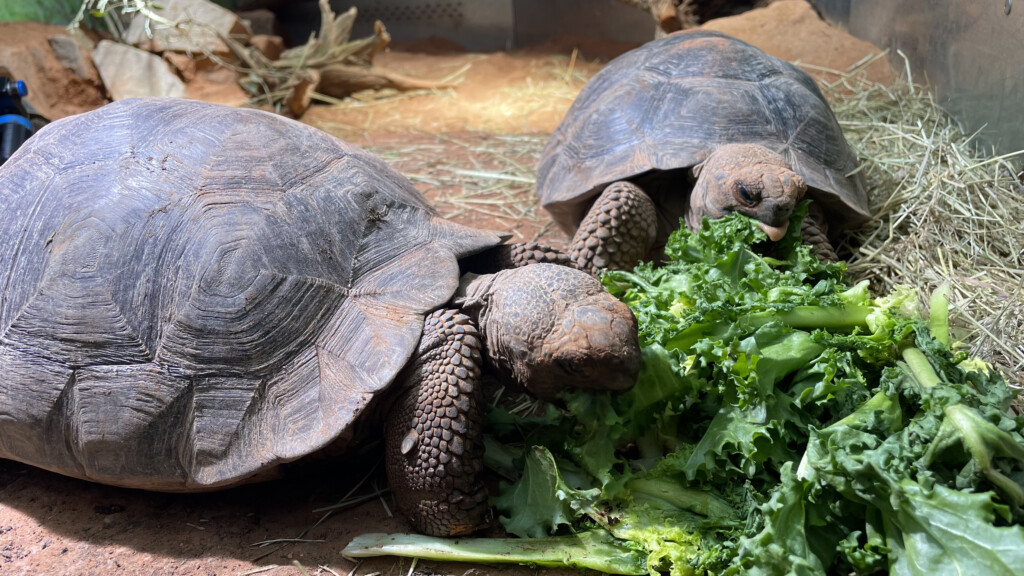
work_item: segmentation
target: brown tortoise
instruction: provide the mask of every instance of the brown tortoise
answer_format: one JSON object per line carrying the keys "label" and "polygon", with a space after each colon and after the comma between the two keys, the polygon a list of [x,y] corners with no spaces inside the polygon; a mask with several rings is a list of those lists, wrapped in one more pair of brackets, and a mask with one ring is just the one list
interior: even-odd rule
{"label": "brown tortoise", "polygon": [[[635,317],[591,277],[568,266],[540,263],[485,274],[461,273],[461,257],[508,254],[498,235],[442,221],[406,179],[375,157],[308,126],[269,113],[174,99],[123,100],[92,112],[55,122],[30,139],[0,171],[0,196],[5,204],[0,236],[0,455],[68,475],[114,485],[164,491],[200,491],[271,477],[289,462],[312,457],[333,457],[384,425],[388,479],[400,508],[420,531],[442,535],[464,533],[488,523],[489,509],[481,478],[481,358],[500,375],[544,396],[566,386],[620,389],[631,385],[640,366]],[[522,262],[550,259],[543,251],[519,251]]]}
{"label": "brown tortoise", "polygon": [[804,239],[822,257],[836,259],[827,235],[864,223],[870,217],[865,191],[855,171],[857,163],[829,106],[811,78],[794,65],[768,55],[749,44],[715,31],[682,31],[648,43],[613,60],[589,81],[545,146],[539,166],[537,192],[542,205],[566,233],[574,234],[570,256],[581,269],[630,268],[642,259],[658,259],[667,236],[684,219],[689,228],[699,228],[702,217],[714,218],[737,211],[758,220],[769,237],[777,241],[785,233],[792,210],[806,192],[813,202],[803,230]]}

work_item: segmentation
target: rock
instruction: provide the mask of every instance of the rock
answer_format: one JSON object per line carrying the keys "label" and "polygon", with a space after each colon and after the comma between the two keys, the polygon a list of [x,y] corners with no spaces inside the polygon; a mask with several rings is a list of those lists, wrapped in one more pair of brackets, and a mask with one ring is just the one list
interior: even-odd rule
{"label": "rock", "polygon": [[168,63],[159,56],[134,47],[102,39],[93,52],[93,59],[112,99],[119,100],[134,97],[160,96],[181,97],[185,95],[185,85],[170,69]]}
{"label": "rock", "polygon": [[249,95],[242,89],[238,82],[239,74],[233,70],[226,68],[216,68],[204,69],[199,66],[194,77],[186,83],[186,97],[207,102],[236,106],[245,105],[249,99]]}
{"label": "rock", "polygon": [[66,68],[74,71],[78,77],[85,79],[90,78],[90,69],[92,65],[87,56],[73,39],[63,34],[48,37],[48,42],[55,58]]}
{"label": "rock", "polygon": [[94,109],[108,102],[98,73],[86,54],[80,54],[82,67],[73,72],[58,60],[54,53],[49,39],[64,33],[65,27],[34,22],[0,22],[0,62],[7,67],[14,78],[26,82],[30,95],[24,100],[33,107],[37,113],[50,120],[54,120]]}
{"label": "rock", "polygon": [[[146,18],[138,13],[130,24],[125,36],[127,42],[153,52],[173,51],[195,53],[212,53],[222,57],[229,56],[231,52],[218,35],[230,36],[244,43],[251,33],[236,14],[208,0],[167,0],[160,3],[162,10],[158,12],[162,18],[179,25],[172,27],[151,20],[150,25],[152,37],[147,36],[146,27]],[[190,21],[197,25],[189,25]]]}
{"label": "rock", "polygon": [[183,81],[187,83],[193,80],[197,72],[198,67],[196,61],[189,55],[177,52],[168,51],[163,53],[162,57],[171,67]]}
{"label": "rock", "polygon": [[249,44],[260,52],[269,60],[277,60],[281,55],[284,50],[284,44],[283,40],[280,36],[257,34],[249,38]]}
{"label": "rock", "polygon": [[[708,21],[701,28],[720,31],[750,43],[770,54],[794,63],[812,65],[804,70],[819,80],[835,80],[838,75],[821,70],[825,69],[843,72],[866,57],[881,52],[879,48],[850,34],[841,28],[831,25],[820,18],[813,7],[805,0],[777,0],[766,7],[755,9],[742,14]],[[875,61],[865,69],[867,80],[886,84],[890,83],[895,77],[886,58],[882,57]]]}

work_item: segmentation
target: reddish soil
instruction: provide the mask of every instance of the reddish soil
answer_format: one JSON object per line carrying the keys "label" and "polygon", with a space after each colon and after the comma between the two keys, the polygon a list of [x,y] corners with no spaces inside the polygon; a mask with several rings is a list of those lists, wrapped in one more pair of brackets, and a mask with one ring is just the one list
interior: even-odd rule
{"label": "reddish soil", "polygon": [[30,22],[10,23],[0,22],[0,67],[6,67],[14,78],[25,81],[29,88],[28,101],[39,114],[50,120],[90,110],[109,102],[97,71],[88,58],[84,58],[86,75],[82,77],[61,65],[54,56],[48,41],[49,37],[67,33],[63,27]]}
{"label": "reddish soil", "polygon": [[[867,59],[879,53],[878,48],[869,43],[854,37],[821,20],[806,0],[777,0],[766,7],[753,10],[741,15],[722,18],[705,23],[702,27],[726,33],[751,43],[769,53],[802,66],[821,82],[835,82],[841,74],[848,73]],[[865,77],[870,81],[887,84],[894,80],[894,74],[885,57],[875,59],[864,68]]]}
{"label": "reddish soil", "polygon": [[[339,553],[352,536],[367,532],[398,532],[410,529],[403,519],[389,518],[380,498],[316,523],[323,515],[312,510],[335,503],[368,472],[367,465],[350,461],[312,476],[200,495],[166,495],[107,487],[62,477],[10,461],[0,461],[0,574],[161,575],[235,575],[255,573],[277,576],[307,574],[406,575],[412,566],[410,560],[382,559],[356,564]],[[518,239],[540,239],[561,247],[567,239],[537,210],[532,195],[533,168],[547,133],[554,129],[581,86],[607,60],[630,47],[568,37],[541,47],[507,53],[472,54],[437,39],[382,54],[375,63],[407,74],[430,78],[456,77],[455,88],[407,94],[362,94],[340,106],[315,105],[301,120],[371,149],[405,173],[448,217],[466,224],[509,231]],[[788,59],[841,70],[877,50],[817,21],[805,1],[787,0],[738,17],[715,21],[708,26],[725,30]],[[6,64],[40,96],[39,111],[56,117],[96,107],[105,101],[97,82],[78,79],[49,58],[46,37],[61,28],[0,24],[0,66]],[[526,567],[485,567],[418,561],[416,574],[528,574],[538,570]],[[190,87],[190,96],[222,102],[239,96],[230,80],[208,73]],[[891,74],[881,62],[870,73],[884,80]],[[261,541],[291,538],[302,541],[258,546]]]}

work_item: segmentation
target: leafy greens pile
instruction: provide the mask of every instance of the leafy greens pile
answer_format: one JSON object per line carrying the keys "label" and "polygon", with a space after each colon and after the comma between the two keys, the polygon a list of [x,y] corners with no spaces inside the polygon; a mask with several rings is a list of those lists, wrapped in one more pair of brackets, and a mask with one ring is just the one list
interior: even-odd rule
{"label": "leafy greens pile", "polygon": [[908,288],[874,299],[865,284],[847,285],[842,264],[819,262],[798,239],[805,207],[795,215],[790,234],[767,257],[756,250],[767,239],[751,220],[737,215],[704,223],[700,232],[678,231],[667,242],[668,263],[604,275],[605,287],[632,307],[639,321],[644,366],[636,387],[620,394],[567,391],[562,408],[548,406],[546,414],[525,418],[494,408],[490,417],[489,464],[513,478],[494,501],[505,529],[523,539],[426,541],[406,547],[392,537],[370,535],[353,540],[346,554],[392,553],[434,558],[566,564],[625,574],[870,574],[1024,574],[1024,421],[1008,410],[1014,394],[996,371],[949,348],[945,299],[933,296],[927,320],[917,312],[917,294]]}

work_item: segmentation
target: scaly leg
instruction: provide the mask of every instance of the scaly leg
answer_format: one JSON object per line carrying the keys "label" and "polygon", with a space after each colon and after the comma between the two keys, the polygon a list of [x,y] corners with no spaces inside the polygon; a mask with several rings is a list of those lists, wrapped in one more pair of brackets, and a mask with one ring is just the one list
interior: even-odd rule
{"label": "scaly leg", "polygon": [[467,534],[490,524],[490,511],[486,489],[478,477],[483,467],[483,405],[481,379],[481,340],[470,318],[456,310],[437,310],[426,318],[417,356],[400,376],[401,391],[386,418],[386,464],[389,483],[400,510],[408,516],[417,530],[434,536],[454,536]]}
{"label": "scaly leg", "polygon": [[819,204],[812,202],[809,207],[808,216],[803,220],[801,228],[801,235],[803,243],[811,246],[811,252],[824,262],[834,262],[839,260],[838,256],[830,242],[827,235],[828,230],[826,217],[822,208]]}
{"label": "scaly leg", "polygon": [[646,257],[656,241],[657,229],[657,214],[653,202],[640,188],[629,182],[615,182],[608,186],[598,197],[581,223],[570,245],[570,259],[579,269],[595,275],[604,269],[630,270]]}

